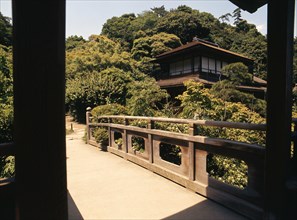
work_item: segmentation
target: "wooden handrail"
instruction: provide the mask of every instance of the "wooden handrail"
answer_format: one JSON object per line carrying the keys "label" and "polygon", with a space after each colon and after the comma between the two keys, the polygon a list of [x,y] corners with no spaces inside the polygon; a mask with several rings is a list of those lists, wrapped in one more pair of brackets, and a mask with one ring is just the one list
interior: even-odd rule
{"label": "wooden handrail", "polygon": [[165,122],[169,123],[186,124],[191,124],[205,126],[221,127],[239,129],[251,130],[266,131],[266,124],[256,124],[237,122],[217,121],[198,120],[190,119],[182,119],[172,118],[154,117],[134,116],[127,116],[121,115],[117,116],[113,115],[102,115],[104,116],[100,116],[96,119],[112,119],[133,120],[150,120],[156,122]]}
{"label": "wooden handrail", "polygon": [[1,144],[0,145],[0,156],[6,156],[15,155],[15,147],[14,143],[3,143]]}
{"label": "wooden handrail", "polygon": [[264,157],[265,149],[265,148],[255,144],[251,144],[219,138],[213,138],[197,135],[193,136],[188,134],[177,133],[173,133],[173,132],[155,129],[151,129],[141,128],[134,126],[129,126],[117,124],[107,123],[90,123],[89,126],[93,127],[101,126],[105,127],[109,127],[128,130],[129,131],[134,131],[138,132],[166,137],[176,139],[187,141],[191,141],[197,143],[219,147],[227,149],[236,151],[240,151],[248,153],[252,153],[258,155],[260,155]]}

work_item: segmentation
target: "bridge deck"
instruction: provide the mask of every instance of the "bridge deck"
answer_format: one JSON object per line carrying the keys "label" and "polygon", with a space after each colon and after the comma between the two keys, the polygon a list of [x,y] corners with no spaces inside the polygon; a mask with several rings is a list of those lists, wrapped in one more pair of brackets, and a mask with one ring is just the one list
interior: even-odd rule
{"label": "bridge deck", "polygon": [[189,190],[143,168],[107,152],[103,152],[92,146],[84,144],[82,138],[84,134],[84,128],[74,124],[74,133],[66,137],[67,143],[67,160],[69,215],[69,219],[229,219],[244,219],[243,217]]}

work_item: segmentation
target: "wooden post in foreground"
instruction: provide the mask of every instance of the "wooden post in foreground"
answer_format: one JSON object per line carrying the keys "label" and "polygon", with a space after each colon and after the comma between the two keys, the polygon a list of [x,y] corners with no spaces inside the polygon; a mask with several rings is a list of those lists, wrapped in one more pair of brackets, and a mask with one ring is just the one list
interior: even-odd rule
{"label": "wooden post in foreground", "polygon": [[265,170],[265,219],[289,219],[288,208],[288,191],[286,187],[286,183],[288,179],[291,138],[291,122],[292,100],[292,84],[293,40],[295,0],[270,0],[268,3],[268,63],[267,86],[267,128],[266,147]]}
{"label": "wooden post in foreground", "polygon": [[68,219],[67,196],[66,159],[65,122],[65,0],[26,1],[18,0],[13,0],[13,62],[14,96],[14,140],[16,147],[15,165],[16,171],[16,219],[25,220],[25,219],[62,220]]}

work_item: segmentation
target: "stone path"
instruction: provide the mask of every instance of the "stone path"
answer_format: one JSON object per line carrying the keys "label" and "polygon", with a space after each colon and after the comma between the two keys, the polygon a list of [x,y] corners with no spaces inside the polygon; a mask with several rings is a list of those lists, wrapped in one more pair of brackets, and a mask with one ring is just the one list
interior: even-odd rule
{"label": "stone path", "polygon": [[[212,219],[216,220],[223,219],[244,219],[243,217],[189,190],[147,170],[110,153],[101,151],[97,148],[85,144],[82,138],[84,135],[84,126],[73,123],[74,133],[66,136],[67,144],[67,162],[69,214],[69,219],[73,220],[84,219],[189,219]],[[68,120],[67,127],[70,127]]]}

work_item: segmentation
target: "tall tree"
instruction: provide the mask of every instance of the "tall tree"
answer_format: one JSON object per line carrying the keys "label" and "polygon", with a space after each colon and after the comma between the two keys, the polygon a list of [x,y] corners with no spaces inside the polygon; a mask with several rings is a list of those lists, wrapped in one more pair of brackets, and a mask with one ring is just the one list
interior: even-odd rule
{"label": "tall tree", "polygon": [[240,8],[237,8],[233,11],[232,16],[234,19],[234,25],[236,25],[242,21],[241,10]]}
{"label": "tall tree", "polygon": [[180,37],[182,43],[186,43],[192,41],[193,36],[197,36],[196,35],[200,38],[208,38],[210,32],[209,28],[202,26],[201,21],[197,15],[197,13],[190,13],[187,9],[185,13],[184,7],[183,10],[176,10],[172,11],[164,16],[158,23],[155,29],[159,32],[164,32],[176,35],[176,36]]}
{"label": "tall tree", "polygon": [[154,13],[158,15],[158,17],[164,17],[168,12],[168,10],[167,12],[164,6],[165,5],[163,5],[159,7],[155,7],[151,8],[151,9]]}

